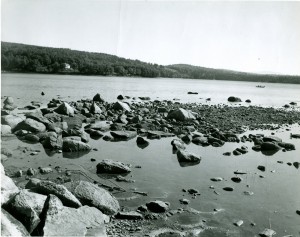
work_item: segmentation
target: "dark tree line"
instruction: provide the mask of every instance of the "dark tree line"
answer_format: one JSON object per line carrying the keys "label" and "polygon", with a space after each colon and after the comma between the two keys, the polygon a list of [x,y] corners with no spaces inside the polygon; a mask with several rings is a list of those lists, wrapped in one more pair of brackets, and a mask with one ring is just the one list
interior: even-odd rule
{"label": "dark tree line", "polygon": [[249,73],[245,73],[226,70],[214,69],[194,66],[181,64],[166,66],[142,62],[138,60],[132,60],[106,54],[86,52],[60,48],[43,47],[5,42],[1,42],[1,63],[2,71],[15,72],[42,73],[57,73],[89,75],[114,76],[124,76],[147,77],[152,78],[156,77],[179,78],[207,79],[224,80],[254,81],[269,82],[300,83],[300,76],[271,75],[264,75]]}

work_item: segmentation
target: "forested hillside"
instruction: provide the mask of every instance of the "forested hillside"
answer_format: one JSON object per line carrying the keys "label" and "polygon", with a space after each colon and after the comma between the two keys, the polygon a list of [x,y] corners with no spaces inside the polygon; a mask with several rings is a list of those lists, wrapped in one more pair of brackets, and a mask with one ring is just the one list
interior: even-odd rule
{"label": "forested hillside", "polygon": [[152,77],[186,78],[201,79],[230,80],[248,81],[269,82],[300,83],[300,76],[266,75],[238,72],[226,70],[206,68],[182,64],[170,65],[166,66],[142,62],[138,60],[133,60],[122,58],[116,56],[100,53],[93,53],[61,48],[52,48],[4,42],[1,42],[1,64],[3,72],[16,72],[66,74],[96,75],[109,76],[119,76]]}

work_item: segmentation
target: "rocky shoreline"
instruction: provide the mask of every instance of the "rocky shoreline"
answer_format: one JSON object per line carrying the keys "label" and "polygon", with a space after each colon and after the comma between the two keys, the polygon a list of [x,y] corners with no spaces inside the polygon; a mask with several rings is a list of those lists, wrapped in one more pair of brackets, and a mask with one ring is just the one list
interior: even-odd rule
{"label": "rocky shoreline", "polygon": [[[240,101],[232,102],[239,106],[188,103],[184,104],[177,101],[153,101],[146,97],[132,98],[120,95],[115,103],[108,103],[97,93],[93,98],[69,102],[53,99],[44,107],[38,102],[33,102],[24,108],[18,108],[11,97],[5,98],[1,116],[1,139],[7,138],[18,139],[25,142],[28,146],[21,148],[24,155],[38,156],[39,151],[30,148],[30,144],[42,144],[47,154],[63,153],[66,157],[74,155],[82,156],[97,148],[89,144],[90,139],[102,139],[107,142],[127,141],[136,138],[136,145],[142,149],[146,148],[153,139],[172,137],[170,147],[177,156],[180,166],[194,166],[201,162],[202,157],[188,150],[187,145],[191,143],[201,146],[221,147],[226,143],[240,143],[240,147],[222,154],[226,156],[239,156],[248,152],[249,148],[241,143],[253,142],[252,150],[270,155],[280,151],[287,152],[295,149],[295,145],[275,136],[267,136],[254,132],[258,130],[274,130],[282,129],[289,130],[290,125],[300,125],[300,113],[297,109],[284,108],[280,109],[238,105]],[[97,175],[107,174],[115,176],[117,181],[130,183],[134,181],[121,175],[140,168],[111,159],[104,159],[96,165],[96,174],[90,174],[80,167],[75,170],[62,170],[60,166],[33,168],[29,167],[25,170],[15,169],[6,170],[2,165],[1,175],[2,235],[11,236],[17,235],[24,236],[36,235],[43,236],[142,236],[196,236],[201,232],[210,228],[205,222],[191,228],[184,228],[168,219],[172,216],[189,211],[186,209],[172,209],[172,203],[155,200],[148,202],[134,210],[121,206],[114,196],[115,191],[127,192],[117,183],[99,179]],[[1,153],[1,161],[5,168],[5,161],[14,156],[13,151],[2,146]],[[275,231],[267,229],[257,233],[261,236],[273,236]],[[185,190],[192,195],[197,196],[198,190]],[[188,198],[179,201],[184,205],[190,204]],[[212,177],[213,182],[220,182],[222,177]],[[233,182],[241,182],[241,177],[233,177]],[[136,195],[147,195],[147,193],[136,191]],[[240,220],[234,225],[241,226],[244,222]],[[232,191],[232,187],[225,187],[224,191]],[[252,131],[249,135],[240,135],[247,131]],[[299,138],[299,134],[290,134],[295,138]]]}

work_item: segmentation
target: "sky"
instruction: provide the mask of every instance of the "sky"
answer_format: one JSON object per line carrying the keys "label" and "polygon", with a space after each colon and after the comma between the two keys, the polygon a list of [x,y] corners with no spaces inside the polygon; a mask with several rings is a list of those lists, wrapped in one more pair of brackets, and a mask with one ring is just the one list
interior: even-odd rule
{"label": "sky", "polygon": [[300,75],[300,2],[258,1],[172,1],[166,0],[162,1],[148,0],[133,1],[123,0],[116,1],[90,0],[1,0],[1,41],[64,48],[111,54],[127,58],[165,65],[182,63],[215,68],[220,68],[251,72]]}

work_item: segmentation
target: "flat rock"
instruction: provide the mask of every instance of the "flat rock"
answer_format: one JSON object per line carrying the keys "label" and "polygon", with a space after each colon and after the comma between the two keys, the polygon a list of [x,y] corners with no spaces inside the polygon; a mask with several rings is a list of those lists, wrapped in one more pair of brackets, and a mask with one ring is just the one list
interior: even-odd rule
{"label": "flat rock", "polygon": [[211,177],[211,181],[218,182],[222,181],[224,179],[220,177],[213,177],[212,179]]}
{"label": "flat rock", "polygon": [[178,108],[180,109],[172,110],[168,113],[168,114],[167,118],[171,119],[175,119],[179,121],[194,120],[196,119],[193,113],[189,111],[182,108]]}
{"label": "flat rock", "polygon": [[102,188],[96,185],[86,181],[77,181],[73,182],[69,182],[64,184],[67,189],[77,198],[78,198],[83,205],[86,205],[95,207],[105,214],[109,215],[113,215],[117,213],[119,211],[120,207],[118,202],[115,197],[112,196],[109,192]]}
{"label": "flat rock", "polygon": [[128,212],[119,212],[115,217],[116,219],[120,219],[135,220],[140,220],[144,219],[142,214],[139,213],[135,211],[130,211]]}
{"label": "flat rock", "polygon": [[282,139],[278,137],[274,136],[266,136],[262,138],[264,142],[282,142]]}
{"label": "flat rock", "polygon": [[110,132],[112,136],[116,139],[124,140],[128,140],[133,138],[137,136],[137,132],[133,131],[114,131]]}
{"label": "flat rock", "polygon": [[26,229],[23,225],[22,223],[17,220],[10,214],[2,208],[1,209],[1,236],[16,236],[21,237],[26,236],[30,236],[29,232]]}
{"label": "flat rock", "polygon": [[129,166],[121,162],[117,161],[110,160],[106,159],[107,160],[102,160],[101,162],[97,164],[97,173],[109,173],[114,174],[127,173],[131,172],[131,170]]}
{"label": "flat rock", "polygon": [[18,124],[14,127],[13,132],[19,130],[25,130],[34,133],[45,132],[46,130],[46,126],[44,124],[37,121],[33,119],[29,118],[26,119]]}
{"label": "flat rock", "polygon": [[62,149],[65,152],[73,152],[86,151],[90,151],[91,149],[91,147],[87,144],[81,141],[81,137],[80,140],[65,139],[63,140]]}
{"label": "flat rock", "polygon": [[61,201],[57,197],[53,195],[49,195],[46,201],[44,214],[45,216],[45,222],[42,230],[44,235],[42,236],[99,236],[103,237],[107,236],[105,227],[104,223],[105,217],[99,210],[93,207],[85,206],[76,209],[74,208],[64,207]]}
{"label": "flat rock", "polygon": [[57,196],[62,202],[65,206],[74,207],[76,208],[82,206],[82,205],[78,199],[64,186],[59,184],[54,183],[50,181],[42,181],[38,182],[33,190],[41,194],[47,195],[52,194]]}
{"label": "flat rock", "polygon": [[154,201],[152,201],[146,204],[147,208],[152,212],[159,213],[166,212],[169,208],[170,204],[162,201],[156,200]]}

